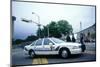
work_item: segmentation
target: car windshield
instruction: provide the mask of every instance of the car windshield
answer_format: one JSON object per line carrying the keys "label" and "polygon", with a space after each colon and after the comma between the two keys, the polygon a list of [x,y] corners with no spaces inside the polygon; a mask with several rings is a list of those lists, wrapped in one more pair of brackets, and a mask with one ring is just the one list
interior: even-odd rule
{"label": "car windshield", "polygon": [[32,46],[34,45],[36,41],[35,41],[31,43],[31,47]]}
{"label": "car windshield", "polygon": [[50,38],[56,43],[65,43],[65,41],[55,38]]}

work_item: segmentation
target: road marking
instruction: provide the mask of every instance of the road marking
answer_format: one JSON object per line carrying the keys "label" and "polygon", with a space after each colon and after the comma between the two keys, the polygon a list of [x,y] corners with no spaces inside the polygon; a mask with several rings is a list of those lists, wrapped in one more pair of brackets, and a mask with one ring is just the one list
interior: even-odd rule
{"label": "road marking", "polygon": [[48,64],[48,62],[47,58],[42,58],[42,63],[44,64]]}
{"label": "road marking", "polygon": [[48,64],[48,62],[47,58],[34,58],[32,62],[32,64]]}

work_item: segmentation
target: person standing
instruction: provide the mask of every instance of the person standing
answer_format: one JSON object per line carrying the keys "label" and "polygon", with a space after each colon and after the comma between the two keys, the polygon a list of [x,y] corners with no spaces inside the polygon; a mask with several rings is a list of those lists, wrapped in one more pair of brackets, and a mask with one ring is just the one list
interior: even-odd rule
{"label": "person standing", "polygon": [[80,37],[80,43],[82,44],[81,49],[82,47],[82,51],[83,53],[86,49],[86,45],[85,47],[83,35],[81,32]]}
{"label": "person standing", "polygon": [[66,38],[67,43],[68,42],[71,42],[71,37],[70,39],[69,33]]}
{"label": "person standing", "polygon": [[74,34],[72,34],[72,42],[76,42],[76,40],[74,36]]}

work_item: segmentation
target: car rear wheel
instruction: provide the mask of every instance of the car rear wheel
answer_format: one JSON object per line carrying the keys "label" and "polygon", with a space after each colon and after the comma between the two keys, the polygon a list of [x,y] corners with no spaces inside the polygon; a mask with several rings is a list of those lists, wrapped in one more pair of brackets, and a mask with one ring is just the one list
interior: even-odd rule
{"label": "car rear wheel", "polygon": [[62,49],[60,52],[60,56],[63,58],[68,58],[69,57],[69,53],[67,49]]}

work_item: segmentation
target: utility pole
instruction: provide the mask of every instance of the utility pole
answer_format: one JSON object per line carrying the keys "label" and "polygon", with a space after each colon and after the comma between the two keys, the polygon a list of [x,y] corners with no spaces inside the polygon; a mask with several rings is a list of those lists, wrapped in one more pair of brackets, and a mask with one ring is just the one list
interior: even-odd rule
{"label": "utility pole", "polygon": [[41,31],[40,26],[41,26],[40,23],[40,17],[37,13],[33,12],[31,13],[35,15],[36,15],[38,19],[38,25],[39,35],[38,35],[40,39],[40,32],[41,34],[40,29]]}
{"label": "utility pole", "polygon": [[48,38],[49,36],[49,24],[47,28],[48,30]]}
{"label": "utility pole", "polygon": [[16,21],[16,17],[14,16],[12,16],[12,37],[14,40],[14,21]]}
{"label": "utility pole", "polygon": [[81,31],[82,31],[82,22],[80,22],[80,42],[83,40],[83,38],[82,40],[83,35]]}
{"label": "utility pole", "polygon": [[82,22],[80,22],[80,32],[82,29]]}

